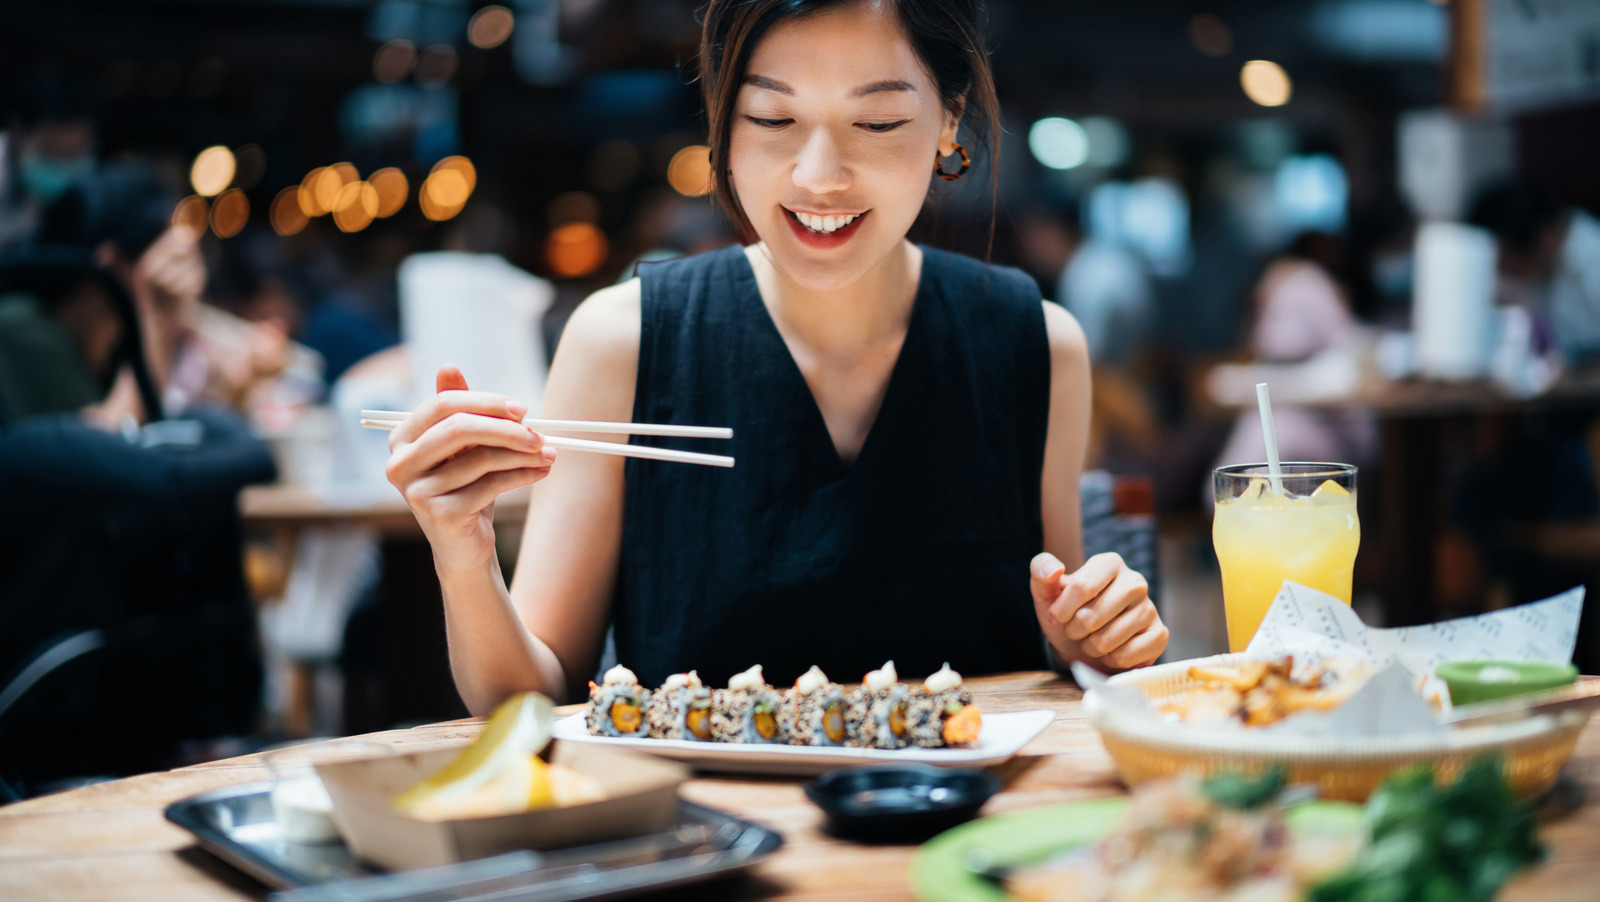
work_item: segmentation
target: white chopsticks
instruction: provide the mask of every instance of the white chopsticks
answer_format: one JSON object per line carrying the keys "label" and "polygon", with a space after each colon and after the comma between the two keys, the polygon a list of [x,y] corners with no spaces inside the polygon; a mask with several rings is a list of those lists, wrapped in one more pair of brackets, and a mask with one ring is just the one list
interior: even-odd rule
{"label": "white chopsticks", "polygon": [[[522,424],[538,431],[544,436],[544,443],[554,448],[627,457],[731,468],[736,464],[733,457],[626,444],[588,440],[548,434],[552,432],[581,432],[620,435],[635,435],[724,439],[733,438],[733,429],[724,427],[679,426],[655,424],[637,424],[595,421],[551,420],[529,417],[522,419]],[[391,431],[411,414],[401,411],[361,410],[361,427]]]}

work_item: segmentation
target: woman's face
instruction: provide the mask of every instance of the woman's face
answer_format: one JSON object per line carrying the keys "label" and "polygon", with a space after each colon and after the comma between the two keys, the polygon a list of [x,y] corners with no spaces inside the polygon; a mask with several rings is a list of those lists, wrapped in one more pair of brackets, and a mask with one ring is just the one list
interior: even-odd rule
{"label": "woman's face", "polygon": [[769,249],[775,265],[794,281],[813,291],[834,290],[856,282],[886,257],[907,234],[925,199],[937,151],[950,151],[957,121],[942,106],[936,87],[903,34],[891,8],[866,0],[801,19],[784,21],[771,28],[754,49],[735,104],[729,160],[731,182],[744,213]]}

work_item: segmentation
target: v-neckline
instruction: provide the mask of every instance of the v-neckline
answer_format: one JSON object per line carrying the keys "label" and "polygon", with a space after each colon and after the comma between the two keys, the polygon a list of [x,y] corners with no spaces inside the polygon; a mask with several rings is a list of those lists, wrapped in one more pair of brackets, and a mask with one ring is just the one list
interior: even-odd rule
{"label": "v-neckline", "polygon": [[769,337],[781,352],[789,376],[795,380],[807,403],[808,417],[814,429],[820,432],[821,441],[836,472],[845,475],[855,471],[866,458],[886,418],[896,391],[896,385],[903,381],[902,374],[913,339],[918,335],[926,295],[929,251],[924,245],[916,245],[921,252],[918,270],[918,278],[906,331],[884,390],[884,394],[860,447],[853,460],[846,462],[835,441],[815,394],[760,294],[759,285],[754,269],[743,246],[736,249],[739,260],[739,274],[747,287],[748,302],[754,304],[757,316]]}

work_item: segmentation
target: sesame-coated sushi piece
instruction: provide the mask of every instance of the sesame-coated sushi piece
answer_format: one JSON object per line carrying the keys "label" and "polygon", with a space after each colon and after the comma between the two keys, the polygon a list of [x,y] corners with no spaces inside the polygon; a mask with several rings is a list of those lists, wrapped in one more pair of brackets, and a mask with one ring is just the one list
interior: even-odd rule
{"label": "sesame-coated sushi piece", "polygon": [[646,712],[648,736],[658,739],[679,739],[687,741],[711,741],[711,690],[704,685],[695,671],[670,675],[664,685],[652,693]]}
{"label": "sesame-coated sushi piece", "polygon": [[850,693],[846,716],[849,746],[882,749],[900,749],[907,745],[909,737],[907,714],[908,694],[906,688],[898,683],[898,676],[891,660],[884,667],[866,674],[861,685]]}
{"label": "sesame-coated sushi piece", "polygon": [[846,717],[847,702],[842,688],[839,684],[830,682],[820,668],[813,666],[797,680],[795,686],[784,693],[779,713],[780,728],[789,744],[813,746],[842,746],[847,738]]}
{"label": "sesame-coated sushi piece", "polygon": [[961,676],[946,664],[941,670],[928,677],[922,686],[911,689],[907,716],[911,743],[917,747],[932,748],[969,746],[976,744],[981,724],[981,712],[972,702],[971,694],[964,685]]}
{"label": "sesame-coated sushi piece", "polygon": [[641,686],[635,674],[625,666],[617,665],[606,672],[600,685],[590,682],[590,701],[585,721],[589,734],[616,737],[642,738],[647,735],[644,713],[650,699],[650,692]]}
{"label": "sesame-coated sushi piece", "polygon": [[784,739],[778,720],[781,696],[774,688],[765,682],[760,664],[732,677],[727,689],[717,689],[712,696],[711,733],[714,741],[736,743],[783,743]]}

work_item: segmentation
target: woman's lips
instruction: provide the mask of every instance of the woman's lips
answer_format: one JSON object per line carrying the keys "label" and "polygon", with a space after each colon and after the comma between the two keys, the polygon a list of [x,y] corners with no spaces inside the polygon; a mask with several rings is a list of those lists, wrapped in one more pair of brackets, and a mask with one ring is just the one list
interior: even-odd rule
{"label": "woman's lips", "polygon": [[800,241],[810,247],[821,249],[829,249],[837,247],[845,243],[855,234],[863,220],[870,214],[870,210],[858,215],[850,223],[831,232],[814,232],[801,223],[794,213],[784,207],[784,217],[792,230]]}

